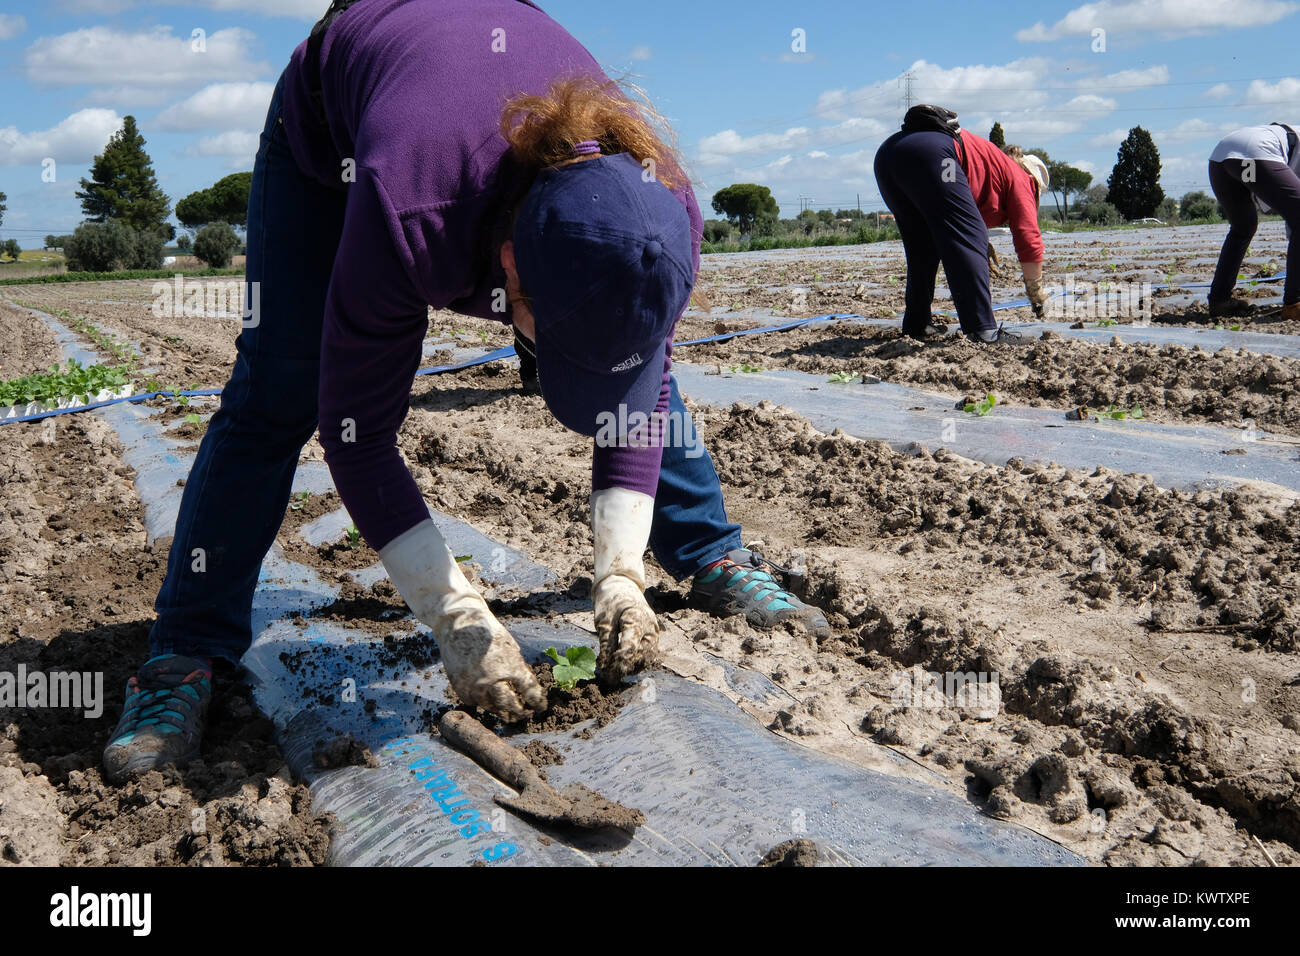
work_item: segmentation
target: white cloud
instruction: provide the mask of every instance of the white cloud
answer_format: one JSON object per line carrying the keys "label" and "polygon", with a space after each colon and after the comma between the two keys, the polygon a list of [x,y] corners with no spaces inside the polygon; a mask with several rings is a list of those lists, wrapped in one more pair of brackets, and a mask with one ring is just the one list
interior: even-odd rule
{"label": "white cloud", "polygon": [[1094,94],[1083,94],[1073,98],[1062,105],[1059,109],[1104,115],[1114,111],[1117,107],[1117,101],[1111,98],[1099,96]]}
{"label": "white cloud", "polygon": [[170,27],[160,26],[148,31],[126,33],[99,26],[37,39],[26,51],[25,66],[28,79],[40,86],[112,85],[117,86],[188,86],[216,80],[242,80],[268,72],[267,64],[253,61],[248,57],[257,37],[244,28],[226,28],[207,35],[205,52],[193,51],[190,36],[173,36]]}
{"label": "white cloud", "polygon": [[38,165],[48,156],[61,165],[83,165],[103,150],[109,139],[122,125],[122,118],[112,109],[83,109],[69,116],[50,129],[25,133],[12,126],[0,128],[0,166]]}
{"label": "white cloud", "polygon": [[628,53],[628,59],[634,62],[647,61],[652,58],[652,52],[650,47],[646,45],[637,45]]}
{"label": "white cloud", "polygon": [[1170,80],[1170,71],[1166,65],[1157,65],[1144,69],[1129,69],[1093,78],[1086,78],[1079,81],[1079,85],[1090,88],[1111,89],[1137,89],[1167,84]]}
{"label": "white cloud", "polygon": [[153,125],[162,130],[248,130],[261,128],[275,86],[268,82],[236,82],[212,84],[162,111],[153,121]]}
{"label": "white cloud", "polygon": [[1245,99],[1247,103],[1260,105],[1284,102],[1293,102],[1300,98],[1300,79],[1286,77],[1273,85],[1261,80],[1254,80],[1248,88]]}
{"label": "white cloud", "polygon": [[1216,142],[1223,135],[1237,128],[1240,124],[1236,120],[1216,123],[1197,118],[1193,118],[1184,121],[1173,127],[1162,130],[1152,130],[1152,135],[1159,148],[1168,145],[1208,139]]}
{"label": "white cloud", "polygon": [[26,28],[26,22],[24,17],[19,15],[4,14],[0,13],[0,40],[6,40],[21,34]]}
{"label": "white cloud", "polygon": [[[1048,94],[1037,88],[1043,83],[1050,65],[1046,59],[1029,58],[998,66],[974,65],[948,69],[920,60],[909,67],[914,101],[939,104],[955,110],[987,108],[989,96],[995,96],[998,107],[1013,110],[1042,105]],[[900,76],[851,91],[843,89],[829,90],[819,96],[815,109],[816,113],[830,119],[843,119],[853,116],[886,116],[896,121],[906,81]]]}
{"label": "white cloud", "polygon": [[202,138],[186,149],[186,155],[194,157],[213,157],[223,159],[227,167],[234,169],[251,169],[257,153],[259,142],[259,134],[242,131],[228,131],[215,136]]}
{"label": "white cloud", "polygon": [[1049,28],[1041,20],[1029,28],[1018,31],[1015,38],[1022,42],[1045,42],[1072,36],[1092,36],[1093,29],[1104,29],[1109,37],[1145,32],[1174,36],[1272,24],[1290,15],[1300,8],[1300,4],[1283,0],[1235,0],[1229,3],[1221,0],[1101,0],[1073,9]]}
{"label": "white cloud", "polygon": [[270,17],[283,17],[311,21],[319,19],[329,5],[328,0],[228,0],[175,0],[169,3],[163,0],[82,0],[60,0],[60,7],[79,13],[113,14],[134,8],[151,5],[184,5],[197,6],[219,11],[247,11]]}
{"label": "white cloud", "polygon": [[1214,99],[1223,99],[1233,94],[1233,88],[1225,83],[1219,83],[1207,90],[1204,95],[1209,98]]}
{"label": "white cloud", "polygon": [[742,154],[765,153],[786,150],[838,145],[870,138],[883,138],[888,128],[878,120],[867,118],[851,118],[840,123],[815,129],[795,127],[780,133],[763,133],[746,137],[730,129],[702,138],[697,151],[697,162],[702,165],[720,164]]}

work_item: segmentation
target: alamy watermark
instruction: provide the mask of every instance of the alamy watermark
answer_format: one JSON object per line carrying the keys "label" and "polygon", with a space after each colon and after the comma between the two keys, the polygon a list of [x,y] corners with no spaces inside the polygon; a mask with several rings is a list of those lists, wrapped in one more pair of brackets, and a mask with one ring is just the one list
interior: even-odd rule
{"label": "alamy watermark", "polygon": [[256,328],[260,323],[260,282],[233,278],[229,280],[187,278],[180,272],[171,281],[161,280],[153,284],[151,293],[154,297],[152,313],[159,318],[196,317],[217,318],[240,318],[243,328]]}
{"label": "alamy watermark", "polygon": [[19,664],[16,672],[0,671],[0,708],[21,709],[35,708],[66,709],[82,709],[86,718],[97,719],[103,714],[103,672],[28,671],[25,664]]}
{"label": "alamy watermark", "polygon": [[894,674],[891,678],[891,704],[895,707],[917,708],[935,710],[951,707],[958,707],[973,711],[980,718],[991,719],[999,713],[1002,701],[998,674],[994,672],[928,672],[914,666],[904,672]]}
{"label": "alamy watermark", "polygon": [[600,448],[643,448],[658,444],[665,448],[685,448],[685,458],[699,458],[705,453],[704,445],[688,413],[675,411],[646,413],[638,410],[629,411],[626,405],[621,403],[615,411],[600,411],[596,417],[597,431],[594,442]]}
{"label": "alamy watermark", "polygon": [[1045,318],[1076,321],[1126,318],[1139,325],[1149,323],[1152,315],[1152,286],[1151,282],[1080,281],[1068,275],[1063,285],[1044,285],[1044,291],[1050,296],[1044,306]]}

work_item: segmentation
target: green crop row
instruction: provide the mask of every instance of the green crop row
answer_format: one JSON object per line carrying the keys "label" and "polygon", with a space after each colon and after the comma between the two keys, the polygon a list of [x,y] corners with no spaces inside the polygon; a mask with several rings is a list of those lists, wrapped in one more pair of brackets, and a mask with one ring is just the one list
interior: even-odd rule
{"label": "green crop row", "polygon": [[[0,286],[75,282],[144,279],[171,279],[183,273],[175,269],[160,269],[158,270],[125,270],[110,272],[68,272],[0,279]],[[183,272],[185,278],[195,278],[242,275],[244,271],[243,267],[219,269],[206,269]]]}
{"label": "green crop row", "polygon": [[128,369],[99,365],[83,366],[75,359],[69,361],[66,370],[55,364],[48,371],[0,382],[0,406],[25,405],[34,402],[52,402],[64,399],[88,403],[104,389],[116,391],[127,385],[130,380]]}

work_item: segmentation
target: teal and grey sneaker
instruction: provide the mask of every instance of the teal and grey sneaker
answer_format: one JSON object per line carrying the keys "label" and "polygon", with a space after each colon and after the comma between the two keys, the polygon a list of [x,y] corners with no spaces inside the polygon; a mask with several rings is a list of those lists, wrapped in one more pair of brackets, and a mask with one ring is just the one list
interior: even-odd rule
{"label": "teal and grey sneaker", "polygon": [[757,552],[746,549],[734,549],[724,557],[708,565],[696,574],[690,593],[705,609],[719,616],[743,614],[751,625],[763,629],[771,629],[787,622],[801,623],[821,639],[830,635],[829,624],[821,611],[804,603],[783,585],[774,574],[790,575]]}
{"label": "teal and grey sneaker", "polygon": [[212,668],[209,661],[173,654],[165,654],[149,659],[128,682],[122,715],[103,754],[103,765],[110,783],[121,784],[131,777],[170,764],[182,764],[198,755],[207,707],[211,698]]}

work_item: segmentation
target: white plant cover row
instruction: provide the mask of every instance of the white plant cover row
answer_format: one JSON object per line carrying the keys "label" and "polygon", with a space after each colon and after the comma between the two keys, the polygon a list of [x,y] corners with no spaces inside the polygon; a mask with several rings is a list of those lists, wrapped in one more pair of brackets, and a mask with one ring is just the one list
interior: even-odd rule
{"label": "white plant cover row", "polygon": [[135,382],[130,382],[117,390],[103,389],[88,402],[80,400],[85,396],[79,396],[75,399],[69,398],[61,398],[49,401],[37,401],[22,405],[0,406],[0,420],[30,416],[56,410],[80,407],[135,394]]}

